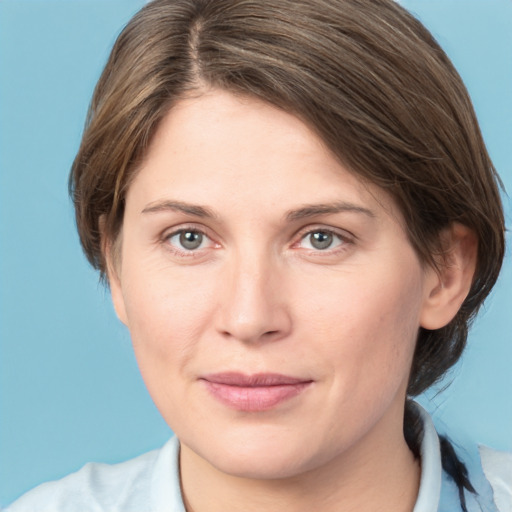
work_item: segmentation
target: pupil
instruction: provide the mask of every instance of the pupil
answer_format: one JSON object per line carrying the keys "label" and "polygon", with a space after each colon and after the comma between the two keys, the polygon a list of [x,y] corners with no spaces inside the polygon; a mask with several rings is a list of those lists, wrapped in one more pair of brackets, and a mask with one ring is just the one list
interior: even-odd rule
{"label": "pupil", "polygon": [[314,248],[319,249],[326,249],[332,244],[333,236],[332,234],[324,232],[316,232],[311,235],[311,244]]}
{"label": "pupil", "polygon": [[180,236],[180,244],[185,248],[190,250],[197,249],[201,245],[203,236],[201,233],[195,232],[182,232]]}

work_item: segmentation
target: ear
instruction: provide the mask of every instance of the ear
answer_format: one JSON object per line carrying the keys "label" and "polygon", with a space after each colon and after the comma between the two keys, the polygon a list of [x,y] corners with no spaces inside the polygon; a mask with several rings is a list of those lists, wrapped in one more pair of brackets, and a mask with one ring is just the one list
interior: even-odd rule
{"label": "ear", "polygon": [[420,324],[424,329],[434,330],[446,326],[456,315],[468,294],[472,283],[476,267],[478,244],[476,234],[469,228],[459,223],[455,223],[441,234],[441,242],[444,251],[437,270],[429,268],[426,283],[426,296],[420,318]]}
{"label": "ear", "polygon": [[106,266],[106,272],[109,285],[114,308],[119,319],[124,325],[128,326],[124,297],[122,290],[121,278],[120,274],[121,270],[121,258],[122,236],[122,232],[120,232],[117,239],[113,241],[105,236],[105,232],[103,228],[104,224],[104,219],[100,218],[100,229],[102,233],[102,250],[104,255]]}
{"label": "ear", "polygon": [[116,269],[112,261],[107,263],[107,272],[113,305],[117,315],[119,319],[124,325],[128,326],[126,311],[123,292],[122,290],[121,279],[120,280],[118,269]]}

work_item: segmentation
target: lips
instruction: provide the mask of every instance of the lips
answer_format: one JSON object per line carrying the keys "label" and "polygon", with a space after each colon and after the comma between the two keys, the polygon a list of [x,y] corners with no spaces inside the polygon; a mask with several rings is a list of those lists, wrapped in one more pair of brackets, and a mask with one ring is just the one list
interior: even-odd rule
{"label": "lips", "polygon": [[267,411],[276,407],[280,404],[293,398],[302,393],[312,384],[312,380],[271,373],[264,373],[249,375],[236,372],[225,372],[205,376],[200,379],[214,398],[231,408],[242,411],[249,412]]}

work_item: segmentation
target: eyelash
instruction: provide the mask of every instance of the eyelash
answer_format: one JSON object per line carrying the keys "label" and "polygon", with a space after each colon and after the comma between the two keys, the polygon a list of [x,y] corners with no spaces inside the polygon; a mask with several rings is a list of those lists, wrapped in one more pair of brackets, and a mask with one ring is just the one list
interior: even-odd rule
{"label": "eyelash", "polygon": [[198,234],[204,237],[208,240],[215,245],[219,245],[218,243],[214,242],[210,236],[202,229],[195,226],[185,226],[163,234],[162,241],[167,247],[171,252],[181,257],[186,257],[191,258],[198,257],[202,255],[201,249],[192,250],[188,250],[184,248],[180,249],[175,245],[171,244],[170,241],[173,237],[181,235],[184,233],[191,233]]}
{"label": "eyelash", "polygon": [[316,233],[320,233],[330,235],[338,239],[341,242],[333,248],[320,249],[314,248],[310,249],[306,248],[303,250],[308,251],[309,254],[317,256],[332,256],[344,252],[349,248],[348,246],[353,245],[355,241],[353,236],[346,232],[341,232],[335,229],[318,226],[314,227],[309,227],[299,233],[299,240],[294,243],[292,247],[299,245],[309,237]]}
{"label": "eyelash", "polygon": [[[294,238],[298,236],[300,238],[290,246],[295,249],[308,237],[316,233],[321,233],[333,236],[341,242],[333,248],[320,249],[314,248],[305,248],[304,250],[313,255],[331,256],[346,251],[349,245],[354,245],[354,237],[346,232],[341,232],[333,229],[318,226],[313,228],[309,227],[296,234]],[[170,232],[166,232],[162,237],[162,241],[170,251],[179,256],[191,258],[203,256],[201,248],[188,250],[184,248],[181,249],[170,243],[171,239],[184,233],[193,233],[198,234],[210,241],[210,243],[219,247],[221,246],[209,236],[204,229],[192,225],[181,227]]]}

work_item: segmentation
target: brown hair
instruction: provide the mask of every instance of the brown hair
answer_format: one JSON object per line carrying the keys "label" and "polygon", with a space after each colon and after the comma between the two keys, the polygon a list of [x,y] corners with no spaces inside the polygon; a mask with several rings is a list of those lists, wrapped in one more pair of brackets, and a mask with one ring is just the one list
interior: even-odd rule
{"label": "brown hair", "polygon": [[478,263],[471,291],[454,320],[441,330],[420,330],[407,393],[417,395],[436,381],[459,359],[466,342],[468,325],[496,281],[504,254],[504,220],[495,171],[485,148],[468,94],[457,72],[429,32],[412,15],[391,0],[155,0],[144,7],[121,32],[94,93],[80,149],[73,164],[70,181],[80,239],[90,263],[106,276],[100,224],[106,239],[115,240],[122,226],[125,193],[161,119],[177,101],[196,89],[215,87],[241,94],[255,96],[299,116],[318,133],[335,155],[356,174],[386,190],[396,201],[406,220],[409,238],[423,262],[433,265],[440,250],[440,232],[455,221],[470,227],[478,237]]}

